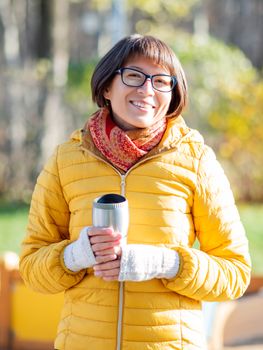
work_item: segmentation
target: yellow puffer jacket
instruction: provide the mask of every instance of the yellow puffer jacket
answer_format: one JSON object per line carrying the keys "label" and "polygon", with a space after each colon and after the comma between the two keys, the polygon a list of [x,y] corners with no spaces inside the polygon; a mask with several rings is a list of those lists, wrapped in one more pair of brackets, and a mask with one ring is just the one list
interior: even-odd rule
{"label": "yellow puffer jacket", "polygon": [[[222,301],[240,297],[244,292],[250,280],[250,261],[246,236],[237,211],[229,184],[211,149],[205,145],[199,133],[188,128],[181,117],[169,120],[166,132],[160,144],[123,176],[104,159],[100,158],[89,140],[83,140],[80,131],[75,132],[70,141],[60,145],[39,176],[33,195],[29,218],[28,233],[23,243],[20,267],[25,283],[41,293],[54,293],[65,291],[65,300],[54,348],[61,350],[134,350],[205,349],[202,321],[201,301]],[[127,242],[169,247],[178,251],[181,259],[181,267],[177,276],[171,279],[155,279],[143,282],[105,282],[100,278],[94,276],[92,268],[73,274],[64,267],[62,256],[64,247],[72,241],[77,239],[82,228],[92,224],[92,199],[106,193],[122,193],[128,198],[130,213],[130,223]],[[192,247],[196,238],[200,244],[200,250]]]}

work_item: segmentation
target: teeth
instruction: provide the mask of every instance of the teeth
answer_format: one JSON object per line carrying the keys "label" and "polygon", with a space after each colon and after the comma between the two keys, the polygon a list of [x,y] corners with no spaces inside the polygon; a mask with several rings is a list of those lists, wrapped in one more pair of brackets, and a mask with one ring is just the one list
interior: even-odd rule
{"label": "teeth", "polygon": [[142,102],[134,101],[132,103],[136,106],[140,108],[154,108],[148,104]]}

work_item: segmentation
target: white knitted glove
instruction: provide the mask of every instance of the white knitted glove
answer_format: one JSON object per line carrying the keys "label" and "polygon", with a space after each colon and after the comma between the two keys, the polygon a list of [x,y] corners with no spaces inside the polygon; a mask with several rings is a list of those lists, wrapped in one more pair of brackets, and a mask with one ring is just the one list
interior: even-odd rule
{"label": "white knitted glove", "polygon": [[178,272],[179,268],[180,262],[179,256],[177,252],[171,249],[149,245],[143,245],[129,244],[122,247],[122,251],[120,271],[118,281],[142,281],[149,280],[155,278],[170,278],[175,277]]}
{"label": "white knitted glove", "polygon": [[92,266],[96,264],[95,258],[89,239],[88,235],[89,227],[84,227],[81,232],[78,239],[72,243],[67,246],[64,250],[64,262],[66,267],[73,272],[77,272],[81,270]]}

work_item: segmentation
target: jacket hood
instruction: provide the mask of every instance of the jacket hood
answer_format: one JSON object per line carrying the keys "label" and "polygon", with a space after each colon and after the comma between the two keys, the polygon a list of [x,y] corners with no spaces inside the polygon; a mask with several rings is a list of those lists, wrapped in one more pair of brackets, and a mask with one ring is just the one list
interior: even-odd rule
{"label": "jacket hood", "polygon": [[199,143],[204,144],[204,140],[202,136],[197,130],[189,128],[186,124],[185,121],[181,115],[180,116],[172,118],[168,118],[167,128],[160,145],[162,144],[164,148],[168,147],[172,148],[181,143]]}
{"label": "jacket hood", "polygon": [[76,129],[78,130],[73,131],[71,135],[70,134],[70,139],[73,141],[81,142],[82,138],[82,134],[81,129]]}

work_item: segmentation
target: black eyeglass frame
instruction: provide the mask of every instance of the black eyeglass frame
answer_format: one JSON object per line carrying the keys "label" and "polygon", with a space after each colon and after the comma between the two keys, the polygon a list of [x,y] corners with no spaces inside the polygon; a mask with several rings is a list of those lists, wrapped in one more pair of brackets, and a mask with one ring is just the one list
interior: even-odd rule
{"label": "black eyeglass frame", "polygon": [[[151,84],[153,89],[163,93],[170,92],[172,91],[178,82],[176,76],[172,76],[167,74],[158,74],[152,75],[146,74],[143,72],[134,68],[124,67],[121,68],[115,71],[116,74],[120,74],[123,84],[130,87],[140,87],[144,85],[147,79],[149,79],[151,80]],[[123,77],[123,71],[125,71],[127,69],[140,73],[145,76],[145,78],[141,85],[131,85],[124,82]],[[153,78],[157,76],[159,76],[170,77],[172,82],[172,87],[169,89],[171,90],[165,90],[165,91],[157,89],[153,84]]]}

